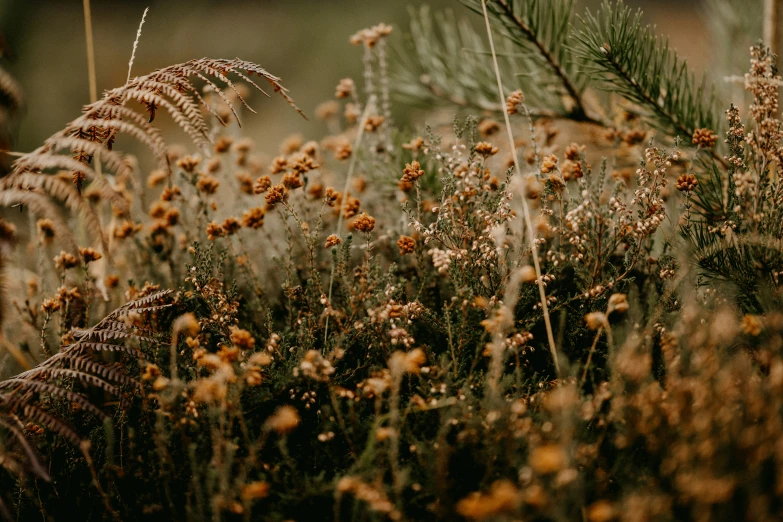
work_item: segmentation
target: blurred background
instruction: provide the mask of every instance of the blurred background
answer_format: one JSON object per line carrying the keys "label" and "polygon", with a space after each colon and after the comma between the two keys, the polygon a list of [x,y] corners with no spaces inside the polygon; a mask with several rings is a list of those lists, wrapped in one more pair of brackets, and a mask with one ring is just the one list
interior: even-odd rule
{"label": "blurred background", "polygon": [[[408,25],[408,0],[290,0],[236,1],[173,0],[141,2],[92,0],[92,9],[99,92],[125,83],[132,46],[144,8],[150,7],[133,68],[133,75],[141,75],[164,66],[206,56],[217,58],[239,58],[254,61],[281,78],[295,99],[309,116],[317,105],[333,96],[336,83],[343,77],[361,78],[361,49],[348,44],[348,36],[360,29],[383,21],[394,26],[392,45],[402,37]],[[0,0],[0,29],[13,55],[3,64],[20,83],[26,95],[27,108],[14,149],[27,153],[77,115],[89,100],[82,1]],[[705,2],[693,0],[667,1],[629,0],[625,3],[643,8],[648,22],[656,24],[660,33],[670,35],[672,44],[697,72],[709,70],[711,52]],[[250,103],[260,114],[244,116],[245,131],[255,138],[262,152],[273,153],[282,137],[296,131],[308,138],[318,138],[324,130],[315,118],[304,121],[277,99],[267,100],[255,94]],[[433,9],[451,9],[459,15],[481,21],[456,0],[430,0]],[[596,1],[576,0],[584,6],[596,5]],[[169,142],[185,141],[183,136],[170,136]]]}

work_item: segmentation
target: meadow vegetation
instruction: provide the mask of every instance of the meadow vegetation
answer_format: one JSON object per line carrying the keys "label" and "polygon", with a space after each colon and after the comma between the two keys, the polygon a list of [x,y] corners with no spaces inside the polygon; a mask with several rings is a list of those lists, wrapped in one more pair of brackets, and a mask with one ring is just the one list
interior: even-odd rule
{"label": "meadow vegetation", "polygon": [[[301,113],[280,79],[248,60],[203,58],[135,77],[104,94],[37,149],[14,159],[0,180],[3,326],[0,346],[0,516],[14,520],[179,520],[537,520],[541,521],[778,520],[783,514],[783,124],[780,120],[778,59],[769,45],[733,46],[732,65],[740,52],[749,66],[729,80],[745,87],[739,99],[724,99],[728,89],[697,78],[667,42],[620,0],[586,11],[569,0],[465,0],[458,17],[417,7],[407,28],[377,24],[349,37],[364,75],[343,80],[310,117],[324,121],[329,133],[312,141],[297,135],[282,138],[277,156],[265,158],[240,125],[259,103],[289,103],[293,119]],[[2,144],[10,149],[24,94],[7,73],[0,73]],[[721,15],[743,2],[712,0],[717,24],[756,27]],[[395,125],[394,113],[415,108],[427,123],[411,128]],[[187,143],[173,143],[157,124],[168,117],[186,133]],[[133,140],[144,146],[144,162],[118,150]],[[762,18],[755,2],[742,16]]]}

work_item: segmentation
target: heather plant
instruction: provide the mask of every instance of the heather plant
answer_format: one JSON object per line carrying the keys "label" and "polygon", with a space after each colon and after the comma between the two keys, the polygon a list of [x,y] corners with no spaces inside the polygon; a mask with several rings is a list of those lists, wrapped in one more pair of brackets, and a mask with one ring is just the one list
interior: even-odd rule
{"label": "heather plant", "polygon": [[[298,112],[280,79],[248,60],[199,59],[131,78],[84,108],[83,114],[32,152],[19,156],[0,187],[8,211],[0,225],[0,252],[5,275],[0,393],[0,514],[5,518],[157,520],[630,520],[774,520],[781,516],[783,321],[778,289],[781,272],[780,164],[783,160],[777,57],[765,42],[750,47],[750,69],[742,80],[747,98],[722,99],[730,90],[697,78],[664,40],[622,1],[583,11],[569,1],[467,0],[477,23],[413,9],[408,33],[381,23],[350,36],[363,74],[339,81],[334,96],[314,111],[329,132],[318,140],[289,135],[273,157],[240,127],[265,82]],[[754,23],[726,18],[736,1],[713,0],[716,27],[754,32]],[[186,134],[188,144],[171,144],[154,122],[165,111]],[[12,113],[22,104],[18,87],[0,71],[0,87]],[[153,166],[118,150],[129,137],[141,142]],[[403,128],[392,117],[414,107],[424,123]],[[22,263],[21,248],[35,261]]]}

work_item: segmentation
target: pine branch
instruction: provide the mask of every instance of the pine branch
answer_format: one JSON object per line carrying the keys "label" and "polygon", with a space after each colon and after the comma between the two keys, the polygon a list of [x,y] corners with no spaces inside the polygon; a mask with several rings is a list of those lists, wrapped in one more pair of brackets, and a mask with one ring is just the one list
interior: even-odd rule
{"label": "pine branch", "polygon": [[[566,100],[566,112],[569,119],[597,124],[602,124],[600,117],[590,114],[584,98],[585,89],[590,79],[580,71],[579,57],[573,53],[570,43],[573,8],[573,0],[495,0],[487,3],[487,8],[493,20],[504,28],[507,37],[528,57],[538,66],[540,74],[535,74],[533,83],[543,83],[553,86]],[[477,0],[465,0],[465,5],[481,15],[481,2]]]}
{"label": "pine branch", "polygon": [[[704,80],[697,82],[684,61],[669,47],[668,40],[657,36],[653,28],[642,24],[642,13],[639,9],[635,13],[620,0],[616,3],[604,2],[594,15],[588,10],[584,17],[579,17],[578,43],[574,52],[586,62],[585,72],[596,80],[597,87],[620,95],[645,110],[648,121],[656,127],[672,135],[680,135],[689,141],[696,129],[707,128],[719,133],[719,120],[716,116],[714,93]],[[717,152],[713,152],[714,159],[725,166],[725,161]]]}

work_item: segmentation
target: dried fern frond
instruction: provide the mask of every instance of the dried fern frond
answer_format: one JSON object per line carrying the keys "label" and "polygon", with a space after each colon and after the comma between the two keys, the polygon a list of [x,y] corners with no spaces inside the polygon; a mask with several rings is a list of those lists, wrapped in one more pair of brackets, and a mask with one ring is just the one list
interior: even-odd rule
{"label": "dried fern frond", "polygon": [[131,312],[138,314],[150,313],[166,308],[171,304],[156,304],[171,293],[169,289],[127,303],[111,313],[93,327],[79,332],[78,340],[34,368],[0,382],[0,466],[17,475],[31,474],[47,481],[49,477],[26,433],[29,424],[50,429],[72,443],[78,444],[81,438],[68,424],[46,409],[41,397],[54,397],[66,400],[99,417],[105,417],[105,413],[80,392],[73,389],[70,384],[77,381],[90,388],[101,390],[118,398],[121,406],[126,407],[130,401],[123,395],[122,387],[140,388],[139,382],[125,373],[121,365],[115,364],[109,365],[90,357],[94,352],[107,351],[123,352],[136,357],[143,357],[142,352],[129,346],[107,342],[112,339],[135,339],[141,342],[155,343],[155,333],[117,320]]}
{"label": "dried fern frond", "polygon": [[[42,146],[16,160],[11,173],[0,182],[0,192],[37,189],[62,202],[88,219],[91,229],[101,230],[100,236],[105,245],[105,238],[96,215],[81,194],[85,182],[91,183],[102,192],[105,199],[122,206],[127,204],[100,173],[129,174],[129,167],[123,155],[112,149],[118,134],[126,134],[138,140],[152,151],[160,167],[169,170],[166,144],[159,129],[152,124],[158,110],[163,108],[199,147],[207,148],[210,143],[209,126],[203,114],[208,113],[224,124],[217,112],[202,98],[192,80],[201,81],[214,90],[229,108],[240,125],[239,117],[232,102],[223,92],[220,85],[225,85],[233,90],[237,99],[253,113],[228,75],[232,75],[269,96],[251,77],[256,74],[262,78],[298,112],[302,114],[278,79],[256,64],[238,59],[229,60],[205,58],[163,68],[145,76],[135,77],[122,86],[105,92],[102,99],[84,107],[83,114],[45,141]],[[52,174],[64,170],[72,173],[75,192],[52,180]],[[146,117],[128,104],[133,101],[141,104],[150,116]],[[100,162],[100,169],[95,165]]]}

